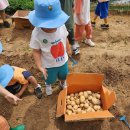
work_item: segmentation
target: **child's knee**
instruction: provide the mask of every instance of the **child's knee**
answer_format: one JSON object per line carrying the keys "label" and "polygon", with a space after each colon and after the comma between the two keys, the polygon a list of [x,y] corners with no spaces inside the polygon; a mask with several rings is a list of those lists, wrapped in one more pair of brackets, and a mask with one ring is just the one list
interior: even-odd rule
{"label": "child's knee", "polygon": [[26,79],[30,82],[29,83],[35,79],[35,77],[31,75],[32,76],[30,76]]}

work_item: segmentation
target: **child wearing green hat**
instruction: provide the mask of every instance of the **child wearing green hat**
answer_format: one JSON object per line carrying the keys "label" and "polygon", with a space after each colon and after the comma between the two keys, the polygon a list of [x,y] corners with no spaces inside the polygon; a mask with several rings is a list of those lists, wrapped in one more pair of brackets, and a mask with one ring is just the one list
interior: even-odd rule
{"label": "child wearing green hat", "polygon": [[68,20],[69,16],[64,12],[61,10],[60,1],[58,0],[35,0],[34,2],[34,6],[35,10],[31,11],[29,14],[29,20],[35,28],[34,29],[32,33],[30,44],[30,46],[33,50],[33,54],[35,62],[38,68],[43,74],[45,80],[46,92],[47,96],[52,94],[52,90],[51,86],[58,78],[60,81],[60,86],[64,89],[66,86],[66,77],[68,73],[68,55],[71,55],[71,51],[68,40],[67,38],[68,34],[67,30],[64,24]]}

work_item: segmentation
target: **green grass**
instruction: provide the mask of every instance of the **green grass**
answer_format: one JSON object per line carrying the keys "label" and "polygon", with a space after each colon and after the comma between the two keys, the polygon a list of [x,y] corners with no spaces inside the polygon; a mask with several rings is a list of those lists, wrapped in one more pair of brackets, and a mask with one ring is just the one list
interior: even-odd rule
{"label": "green grass", "polygon": [[[6,9],[6,13],[10,15],[12,15],[18,10],[33,10],[34,8],[34,0],[8,0],[10,4],[10,6]],[[115,5],[117,6],[110,4],[109,9],[109,11],[130,11],[130,4],[128,5]],[[91,3],[91,11],[94,11],[97,3]]]}
{"label": "green grass", "polygon": [[7,7],[6,12],[7,13],[11,15],[13,14],[18,10],[33,10],[34,6],[34,4],[33,0],[8,0],[10,5],[11,6]]}

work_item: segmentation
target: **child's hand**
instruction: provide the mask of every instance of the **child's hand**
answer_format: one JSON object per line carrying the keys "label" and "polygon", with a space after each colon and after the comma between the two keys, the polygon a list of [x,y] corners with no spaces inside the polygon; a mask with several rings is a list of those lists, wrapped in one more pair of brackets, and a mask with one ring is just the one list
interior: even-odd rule
{"label": "child's hand", "polygon": [[19,98],[12,94],[8,94],[8,95],[4,97],[11,103],[15,105],[17,105],[19,100],[20,101],[23,100]]}
{"label": "child's hand", "polygon": [[72,54],[71,46],[70,46],[68,38],[67,37],[66,44],[66,50],[68,55],[71,56]]}
{"label": "child's hand", "polygon": [[45,81],[46,80],[48,76],[47,71],[47,69],[46,68],[42,68],[42,72],[44,76]]}
{"label": "child's hand", "polygon": [[72,54],[72,50],[70,48],[67,52],[68,56],[71,56]]}
{"label": "child's hand", "polygon": [[85,24],[84,20],[80,18],[79,20],[80,24],[81,25],[85,25]]}
{"label": "child's hand", "polygon": [[85,25],[85,23],[83,19],[82,19],[80,15],[78,15],[78,17],[80,25]]}

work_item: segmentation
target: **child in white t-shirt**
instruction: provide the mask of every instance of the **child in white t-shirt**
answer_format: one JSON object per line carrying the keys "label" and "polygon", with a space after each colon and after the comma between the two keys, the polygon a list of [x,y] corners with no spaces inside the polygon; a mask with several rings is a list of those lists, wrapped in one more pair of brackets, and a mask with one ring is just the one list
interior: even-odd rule
{"label": "child in white t-shirt", "polygon": [[67,39],[68,33],[64,24],[68,19],[70,17],[61,10],[60,2],[57,0],[53,0],[53,2],[46,0],[40,1],[42,0],[34,0],[35,10],[30,12],[29,15],[29,19],[30,21],[35,27],[32,33],[30,44],[30,46],[33,50],[33,54],[35,62],[38,68],[43,74],[45,81],[46,88],[46,92],[47,96],[52,94],[52,90],[51,85],[58,79],[60,80],[60,84],[62,88],[65,88],[66,86],[65,82],[67,74],[68,74],[68,62],[67,64],[68,58],[68,54],[72,51],[69,47],[69,43]]}
{"label": "child in white t-shirt", "polygon": [[92,47],[96,46],[95,45],[94,41],[93,43],[91,39],[92,37],[92,28],[90,18],[90,0],[75,0],[74,9],[75,7],[74,14],[74,19],[76,27],[75,30],[75,41],[77,41],[77,45],[79,41],[81,41],[84,33],[85,31],[86,35],[85,43]]}

